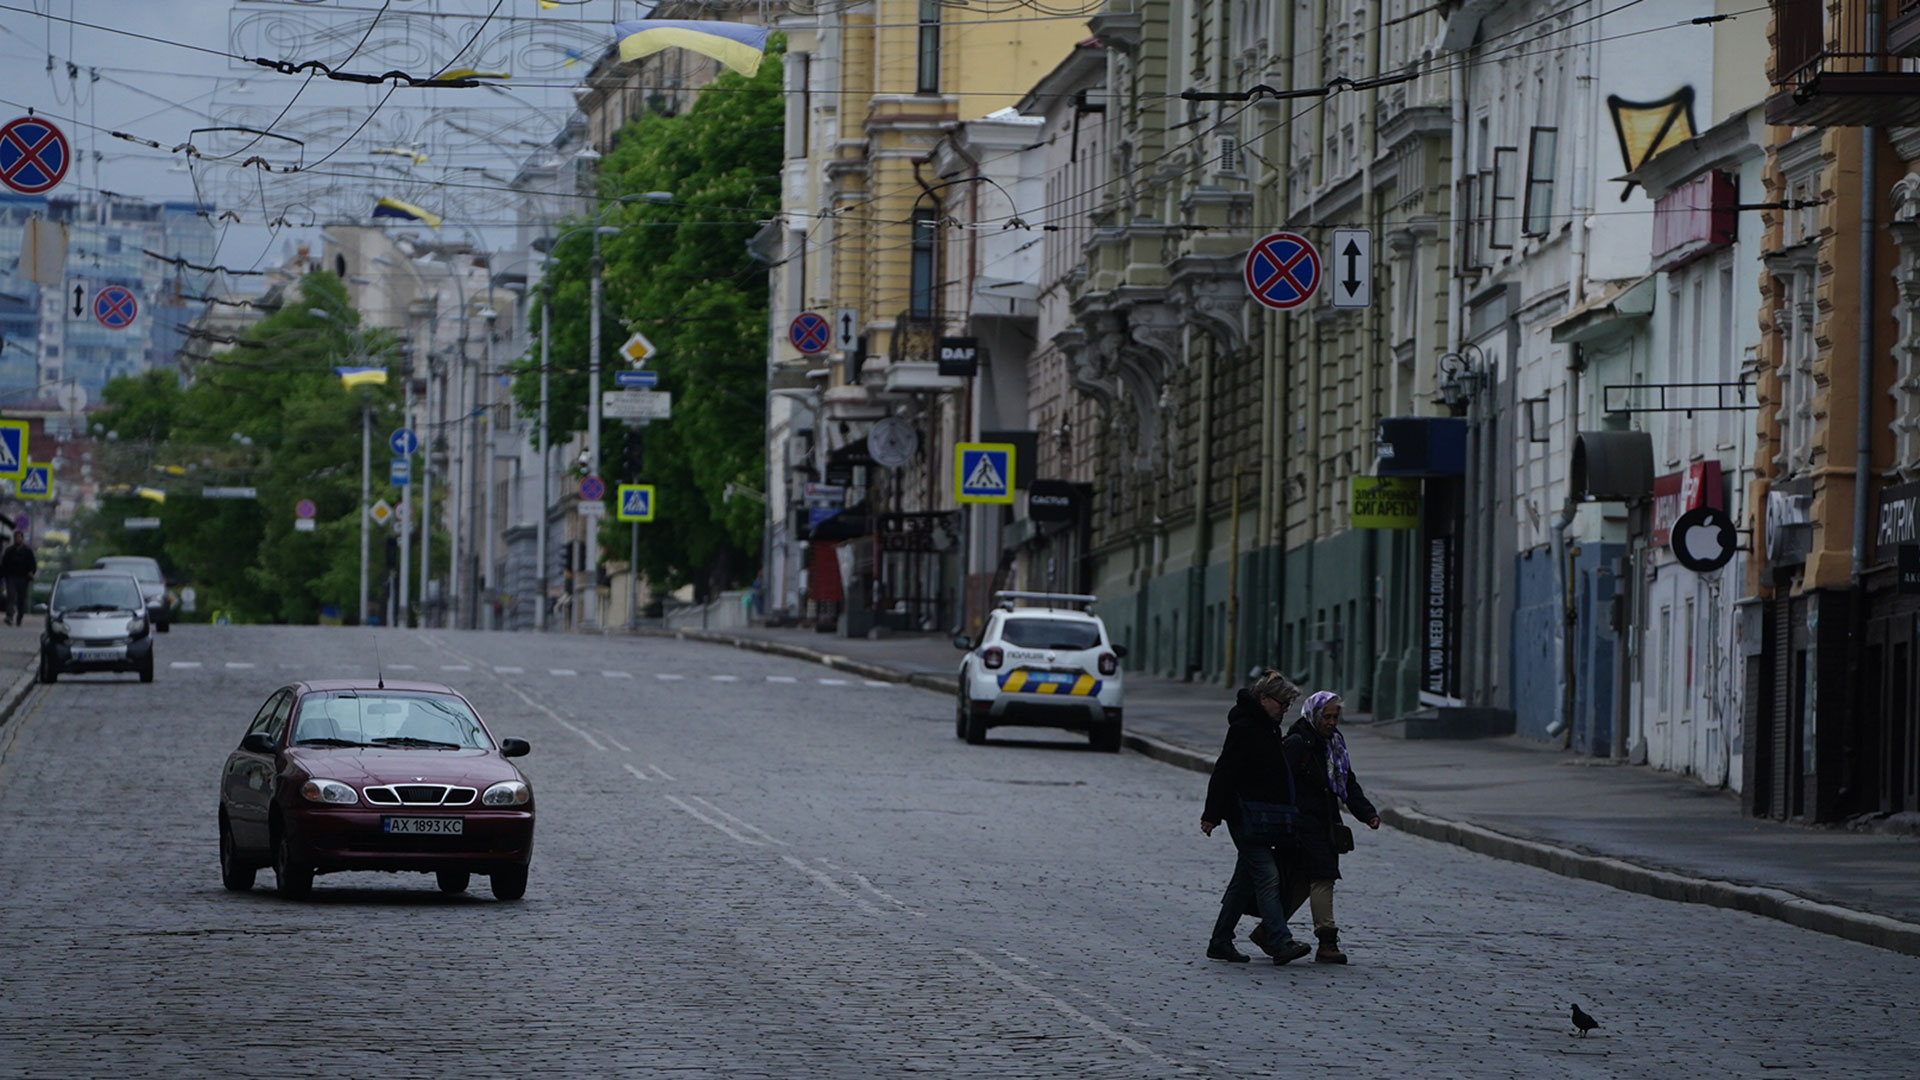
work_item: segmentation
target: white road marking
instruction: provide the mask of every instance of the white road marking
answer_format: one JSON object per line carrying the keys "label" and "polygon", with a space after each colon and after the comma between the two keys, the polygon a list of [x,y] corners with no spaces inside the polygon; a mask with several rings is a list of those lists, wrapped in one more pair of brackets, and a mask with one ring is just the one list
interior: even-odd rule
{"label": "white road marking", "polygon": [[705,798],[696,795],[691,797],[711,810],[744,829],[761,836],[769,843],[778,846],[785,846],[783,842],[764,830],[725,810]]}
{"label": "white road marking", "polygon": [[622,752],[631,752],[630,748],[603,730],[596,730],[595,734],[604,739],[614,747]]}
{"label": "white road marking", "polygon": [[444,664],[440,666],[440,670],[445,671],[472,671],[471,665],[462,664],[456,665],[448,665]]}
{"label": "white road marking", "polygon": [[709,677],[712,681],[721,682],[733,682],[737,681],[738,677],[730,674],[717,674]]}
{"label": "white road marking", "polygon": [[403,670],[407,671],[418,670],[417,666],[412,664],[393,664],[388,666],[389,669],[398,671]]}
{"label": "white road marking", "polygon": [[229,661],[224,665],[230,669],[251,669],[256,666],[253,662],[239,662]]}
{"label": "white road marking", "polygon": [[766,680],[772,683],[783,683],[788,684],[797,683],[797,678],[793,676],[767,675]]}
{"label": "white road marking", "polygon": [[669,781],[675,781],[676,778],[667,773],[656,764],[649,763],[648,767],[662,778]]}
{"label": "white road marking", "polygon": [[646,782],[655,782],[655,778],[649,775],[632,764],[625,764],[624,768],[637,778]]}
{"label": "white road marking", "polygon": [[[595,750],[604,752],[606,748],[590,733],[562,717],[552,709],[530,697],[513,682],[503,680],[502,685],[529,706],[543,713],[560,725],[581,738]],[[442,665],[442,670],[471,670],[471,665]],[[438,641],[431,642],[444,651],[456,656],[462,655]]]}
{"label": "white road marking", "polygon": [[667,681],[678,681],[684,679],[684,675],[672,673],[655,673],[656,679]]}
{"label": "white road marking", "polygon": [[493,670],[495,674],[524,674],[525,670],[523,667],[515,666],[495,666]]}
{"label": "white road marking", "polygon": [[792,855],[783,855],[783,859],[791,865],[805,873],[842,898],[852,903],[870,915],[879,916],[883,913],[869,901],[847,889],[824,872],[817,870]]}
{"label": "white road marking", "polygon": [[604,677],[612,679],[630,679],[633,677],[631,673],[623,671],[603,670],[601,673]]}
{"label": "white road marking", "polygon": [[202,666],[201,662],[187,661],[172,661],[169,666],[175,669],[196,669]]}
{"label": "white road marking", "polygon": [[553,676],[564,677],[568,677],[577,676],[578,672],[572,669],[549,669],[549,674]]}
{"label": "white road marking", "polygon": [[868,687],[881,688],[891,688],[899,684],[884,681],[872,680],[865,680],[864,685]]}
{"label": "white road marking", "polygon": [[1103,1022],[1081,1011],[1066,1001],[1039,988],[1018,974],[999,967],[974,951],[957,947],[954,951],[1011,985],[1050,1005],[1067,1017],[1086,1026],[1119,1045],[1137,1054],[1151,1058],[1164,1067],[1187,1073],[1194,1069],[1162,1055]]}
{"label": "white road marking", "polygon": [[666,799],[690,815],[740,842],[753,846],[764,846],[764,842],[741,834],[723,822],[707,816],[699,810],[673,795],[667,795]]}
{"label": "white road marking", "polygon": [[[846,871],[865,889],[915,917],[926,918],[925,912],[915,909],[886,892],[873,885],[870,880],[863,875],[852,871]],[[829,869],[842,870],[829,859],[822,857],[817,860]]]}
{"label": "white road marking", "polygon": [[849,681],[844,679],[824,678],[818,678],[819,684],[829,686],[844,686],[849,685]]}

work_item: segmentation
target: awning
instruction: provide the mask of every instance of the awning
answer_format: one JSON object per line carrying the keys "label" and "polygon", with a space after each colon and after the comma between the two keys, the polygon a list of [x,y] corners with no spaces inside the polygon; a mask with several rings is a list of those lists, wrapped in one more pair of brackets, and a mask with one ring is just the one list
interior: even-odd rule
{"label": "awning", "polygon": [[1614,432],[1579,432],[1574,448],[1570,481],[1573,494],[1600,501],[1625,502],[1649,499],[1653,496],[1654,478],[1654,457],[1650,433],[1636,431]]}
{"label": "awning", "polygon": [[1653,310],[1656,296],[1655,275],[1649,274],[1636,280],[1610,288],[1597,297],[1584,302],[1547,325],[1554,343],[1591,344],[1613,335],[1631,331],[1639,321],[1649,318]]}

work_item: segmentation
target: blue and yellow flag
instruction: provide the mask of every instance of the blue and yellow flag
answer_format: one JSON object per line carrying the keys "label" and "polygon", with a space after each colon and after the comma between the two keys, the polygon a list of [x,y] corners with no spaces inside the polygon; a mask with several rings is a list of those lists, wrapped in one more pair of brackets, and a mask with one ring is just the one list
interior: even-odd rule
{"label": "blue and yellow flag", "polygon": [[434,229],[438,229],[443,221],[440,217],[412,204],[388,197],[378,199],[372,214],[375,219],[388,218],[421,222]]}
{"label": "blue and yellow flag", "polygon": [[648,19],[616,23],[615,32],[621,61],[636,60],[668,48],[683,48],[715,59],[734,71],[750,76],[757,72],[770,31],[765,27],[736,22],[693,20],[654,20]]}
{"label": "blue and yellow flag", "polygon": [[386,385],[388,374],[384,367],[351,367],[339,366],[334,369],[341,379],[344,387],[349,389],[362,385]]}

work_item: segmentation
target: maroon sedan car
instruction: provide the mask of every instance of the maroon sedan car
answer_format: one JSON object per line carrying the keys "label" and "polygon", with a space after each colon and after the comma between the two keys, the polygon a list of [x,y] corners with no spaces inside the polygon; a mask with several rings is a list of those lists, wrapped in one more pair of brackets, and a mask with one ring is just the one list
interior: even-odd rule
{"label": "maroon sedan car", "polygon": [[219,811],[220,857],[223,885],[234,892],[251,889],[257,869],[272,866],[281,895],[296,899],[310,894],[315,874],[351,870],[433,872],[443,892],[462,893],[475,873],[487,875],[497,900],[517,900],[524,895],[533,843],[534,805],[531,784],[509,759],[531,750],[522,738],[494,739],[466,698],[444,685],[350,679],[301,682],[278,690],[261,707],[223,770]]}

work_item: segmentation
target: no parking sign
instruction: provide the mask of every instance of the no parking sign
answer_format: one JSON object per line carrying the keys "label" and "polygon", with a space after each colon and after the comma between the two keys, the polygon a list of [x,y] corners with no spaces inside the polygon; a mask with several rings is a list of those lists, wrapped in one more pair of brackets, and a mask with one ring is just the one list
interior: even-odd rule
{"label": "no parking sign", "polygon": [[1264,306],[1278,310],[1289,310],[1304,304],[1316,291],[1323,276],[1322,258],[1309,240],[1295,233],[1279,232],[1261,238],[1250,249],[1243,268],[1244,279],[1253,298]]}

